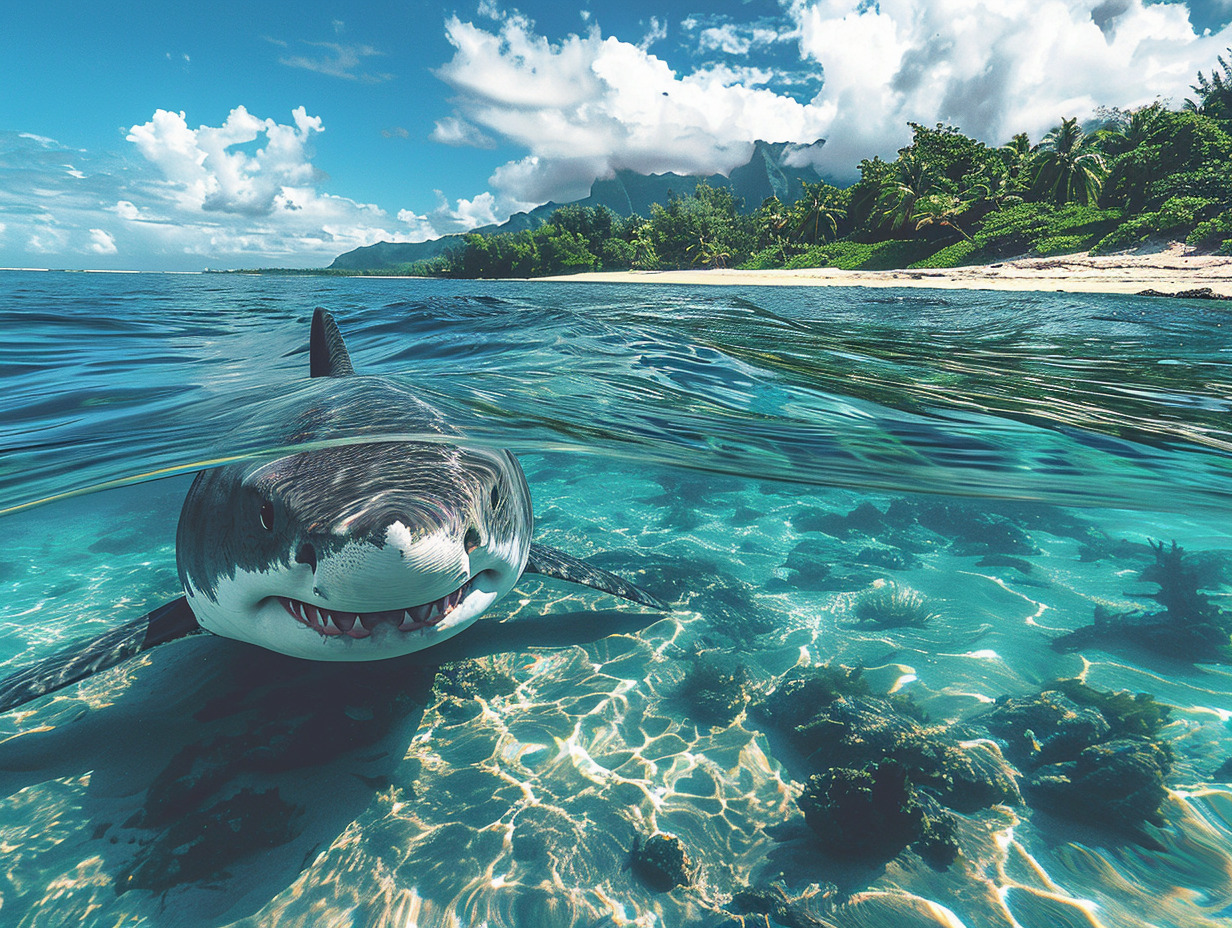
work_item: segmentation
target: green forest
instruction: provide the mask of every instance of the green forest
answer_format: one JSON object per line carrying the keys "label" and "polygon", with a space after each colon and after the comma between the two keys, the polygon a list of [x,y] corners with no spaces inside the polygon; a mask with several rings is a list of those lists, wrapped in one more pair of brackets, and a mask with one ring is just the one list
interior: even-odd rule
{"label": "green forest", "polygon": [[440,257],[398,269],[402,273],[469,278],[546,276],[597,270],[708,268],[796,268],[830,266],[846,269],[928,268],[987,263],[1020,255],[1044,256],[1085,251],[1100,254],[1133,248],[1151,239],[1181,240],[1207,251],[1232,255],[1232,69],[1222,56],[1209,77],[1199,72],[1192,97],[1178,110],[1158,101],[1134,110],[1102,109],[1085,128],[1069,117],[1036,142],[1023,133],[993,148],[951,126],[910,124],[913,139],[891,162],[877,157],[859,163],[859,180],[845,189],[824,183],[806,184],[803,198],[787,205],[772,197],[747,214],[726,188],[700,184],[696,190],[652,206],[649,216],[621,217],[607,209],[565,205],[534,231],[471,235]]}

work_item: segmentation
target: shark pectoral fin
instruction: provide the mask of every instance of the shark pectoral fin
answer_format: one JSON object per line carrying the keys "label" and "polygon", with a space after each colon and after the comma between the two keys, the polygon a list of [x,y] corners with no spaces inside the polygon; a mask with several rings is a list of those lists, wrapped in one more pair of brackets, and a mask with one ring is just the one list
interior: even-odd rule
{"label": "shark pectoral fin", "polygon": [[0,682],[0,712],[4,712],[93,675],[157,645],[202,631],[185,598],[180,597],[141,617],[95,637],[70,646],[17,672]]}
{"label": "shark pectoral fin", "polygon": [[645,591],[615,575],[556,549],[532,542],[524,573],[535,573],[596,589],[636,603],[657,609],[666,610],[667,606]]}

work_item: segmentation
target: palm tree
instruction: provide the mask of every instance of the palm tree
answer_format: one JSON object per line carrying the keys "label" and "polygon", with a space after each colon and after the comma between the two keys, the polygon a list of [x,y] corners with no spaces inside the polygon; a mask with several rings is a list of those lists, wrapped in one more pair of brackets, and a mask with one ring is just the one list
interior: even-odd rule
{"label": "palm tree", "polygon": [[1164,124],[1164,117],[1167,111],[1162,102],[1157,101],[1130,112],[1128,119],[1116,127],[1108,130],[1102,134],[1101,146],[1106,154],[1115,156],[1134,149],[1150,140]]}
{"label": "palm tree", "polygon": [[909,154],[904,154],[898,160],[888,186],[883,188],[878,197],[875,213],[892,232],[902,229],[911,221],[917,202],[935,187],[935,175],[928,164]]}
{"label": "palm tree", "polygon": [[837,221],[846,216],[846,210],[837,204],[834,190],[823,183],[810,183],[804,182],[804,195],[793,205],[793,215],[797,217],[795,233],[799,240],[808,244],[813,244],[837,237]]}
{"label": "palm tree", "polygon": [[945,227],[957,232],[965,240],[972,241],[969,235],[957,225],[956,220],[966,209],[969,204],[963,202],[951,194],[935,193],[919,199],[912,217],[916,232],[928,227]]}
{"label": "palm tree", "polygon": [[781,231],[789,221],[789,212],[777,196],[772,196],[763,200],[758,212],[765,228],[772,233]]}
{"label": "palm tree", "polygon": [[730,253],[722,249],[722,245],[701,236],[696,243],[688,246],[687,250],[693,257],[693,265],[702,264],[711,269],[725,267],[727,261],[730,257]]}
{"label": "palm tree", "polygon": [[[1213,69],[1209,81],[1199,70],[1198,83],[1190,87],[1199,96],[1198,102],[1189,99],[1185,101],[1184,108],[1197,113],[1219,119],[1232,119],[1232,69],[1222,56],[1217,56],[1217,61],[1223,73]],[[1226,50],[1232,55],[1232,46]]]}
{"label": "palm tree", "polygon": [[1035,159],[1035,173],[1031,191],[1041,198],[1047,198],[1060,205],[1071,201],[1090,206],[1097,201],[1107,172],[1102,156],[1094,150],[1094,145],[1078,125],[1076,117],[1062,120],[1061,125],[1050,131],[1042,141]]}
{"label": "palm tree", "polygon": [[638,224],[631,240],[633,248],[633,256],[631,262],[631,267],[644,270],[653,270],[659,267],[659,260],[651,232],[651,224],[643,220]]}

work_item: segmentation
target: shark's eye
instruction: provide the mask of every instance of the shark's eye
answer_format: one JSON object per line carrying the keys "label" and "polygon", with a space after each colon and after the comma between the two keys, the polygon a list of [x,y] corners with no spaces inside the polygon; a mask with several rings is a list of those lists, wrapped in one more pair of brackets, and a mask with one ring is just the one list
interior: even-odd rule
{"label": "shark's eye", "polygon": [[272,531],[274,526],[274,506],[270,501],[264,501],[260,510],[260,521],[263,528],[268,531]]}
{"label": "shark's eye", "polygon": [[467,530],[464,537],[464,548],[467,554],[471,552],[479,546],[481,542],[480,534],[474,526],[470,526]]}
{"label": "shark's eye", "polygon": [[500,494],[499,485],[493,485],[490,494],[491,505],[496,508],[500,501]]}

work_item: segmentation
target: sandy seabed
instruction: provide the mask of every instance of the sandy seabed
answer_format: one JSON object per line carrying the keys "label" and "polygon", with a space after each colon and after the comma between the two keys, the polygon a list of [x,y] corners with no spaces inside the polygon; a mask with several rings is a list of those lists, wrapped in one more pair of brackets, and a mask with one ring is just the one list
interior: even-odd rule
{"label": "sandy seabed", "polygon": [[609,272],[587,273],[541,279],[573,282],[812,286],[906,287],[1105,293],[1136,293],[1149,288],[1167,294],[1207,287],[1217,294],[1232,297],[1232,257],[1190,254],[1184,245],[1175,244],[1149,253],[1094,256],[1084,253],[1042,258],[1022,258],[995,264],[941,269],[909,269],[878,271],[860,271],[829,268],[746,270],[731,269]]}

